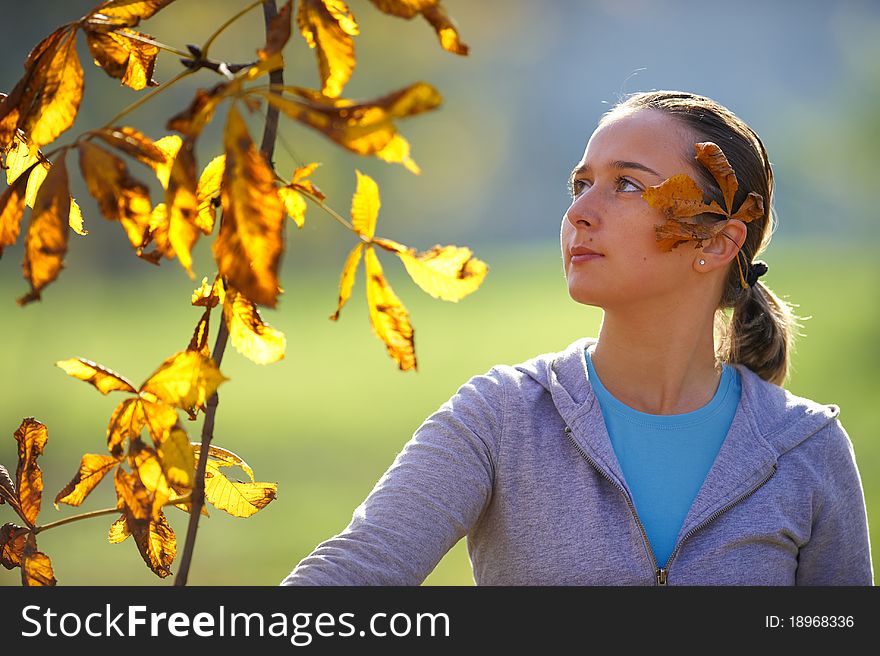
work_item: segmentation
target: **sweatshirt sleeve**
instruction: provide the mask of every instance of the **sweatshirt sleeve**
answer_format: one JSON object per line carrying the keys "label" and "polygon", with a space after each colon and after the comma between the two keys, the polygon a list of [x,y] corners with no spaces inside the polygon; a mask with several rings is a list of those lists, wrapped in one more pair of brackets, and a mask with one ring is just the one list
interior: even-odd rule
{"label": "sweatshirt sleeve", "polygon": [[796,585],[873,586],[873,570],[865,498],[852,442],[839,420],[835,419],[826,429],[823,469],[825,475],[813,519],[810,540],[799,550]]}
{"label": "sweatshirt sleeve", "polygon": [[475,376],[459,387],[455,394],[421,424],[365,499],[354,511],[349,525],[338,534],[321,543],[284,578],[280,585],[420,585],[441,559],[474,525],[491,499],[496,461],[504,423],[504,391],[500,372],[494,367],[485,374]]}

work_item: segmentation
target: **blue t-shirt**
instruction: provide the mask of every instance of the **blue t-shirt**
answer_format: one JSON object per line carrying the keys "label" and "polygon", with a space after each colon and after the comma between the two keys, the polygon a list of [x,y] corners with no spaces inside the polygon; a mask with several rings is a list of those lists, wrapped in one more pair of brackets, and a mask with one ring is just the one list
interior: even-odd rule
{"label": "blue t-shirt", "polygon": [[603,386],[593,367],[589,350],[585,350],[589,379],[597,397],[612,445],[659,566],[663,568],[674,548],[679,530],[728,432],[740,400],[741,388],[739,373],[734,367],[724,364],[719,386],[711,401],[695,411],[672,415],[657,415],[640,412],[619,401]]}

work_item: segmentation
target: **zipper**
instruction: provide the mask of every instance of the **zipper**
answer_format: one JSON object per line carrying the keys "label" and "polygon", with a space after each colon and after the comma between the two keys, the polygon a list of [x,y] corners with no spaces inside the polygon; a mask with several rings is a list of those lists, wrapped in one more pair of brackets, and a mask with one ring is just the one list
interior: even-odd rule
{"label": "zipper", "polygon": [[566,425],[564,432],[579,453],[605,478],[622,492],[643,537],[653,567],[655,571],[655,579],[658,586],[667,586],[668,570],[672,561],[685,541],[695,533],[709,524],[725,512],[750,496],[766,483],[776,473],[778,466],[774,461],[770,474],[748,492],[722,508],[716,511],[705,520],[689,531],[678,543],[663,567],[659,568],[645,530],[639,518],[635,507],[625,489],[602,470],[598,465],[583,449],[573,437],[571,428]]}
{"label": "zipper", "polygon": [[582,448],[573,437],[571,428],[566,426],[564,432],[579,453],[605,478],[622,492],[626,501],[629,506],[633,516],[644,539],[645,546],[653,568],[656,573],[657,585],[666,585],[666,569],[658,567],[653,551],[651,548],[646,532],[639,518],[635,508],[630,498],[625,489],[601,469],[597,464]]}

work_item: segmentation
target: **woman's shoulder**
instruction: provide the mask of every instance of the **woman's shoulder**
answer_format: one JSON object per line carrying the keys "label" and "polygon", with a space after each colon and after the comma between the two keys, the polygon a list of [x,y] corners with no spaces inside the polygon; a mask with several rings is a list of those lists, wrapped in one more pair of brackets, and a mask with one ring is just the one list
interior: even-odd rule
{"label": "woman's shoulder", "polygon": [[819,401],[813,398],[797,394],[788,389],[765,380],[744,365],[736,364],[735,368],[739,371],[742,388],[742,402],[754,427],[774,448],[779,456],[809,441],[812,448],[829,441],[836,442],[845,448],[850,441],[840,421],[841,407],[835,403]]}

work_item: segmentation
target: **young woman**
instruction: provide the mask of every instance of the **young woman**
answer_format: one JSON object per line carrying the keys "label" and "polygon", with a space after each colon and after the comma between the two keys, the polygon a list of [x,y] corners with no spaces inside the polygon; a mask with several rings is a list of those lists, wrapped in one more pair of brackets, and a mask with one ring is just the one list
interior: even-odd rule
{"label": "young woman", "polygon": [[573,199],[561,226],[562,260],[571,298],[605,311],[598,337],[579,339],[560,352],[543,354],[516,365],[498,365],[471,379],[421,425],[340,533],[320,544],[281,582],[288,585],[419,585],[448,550],[465,535],[477,585],[873,585],[873,574],[864,494],[851,440],[838,419],[839,408],[790,394],[785,388],[795,318],[787,304],[758,279],[768,268],[755,260],[771,237],[773,174],[762,141],[741,119],[711,99],[677,90],[634,94],[603,116],[571,178]]}

